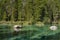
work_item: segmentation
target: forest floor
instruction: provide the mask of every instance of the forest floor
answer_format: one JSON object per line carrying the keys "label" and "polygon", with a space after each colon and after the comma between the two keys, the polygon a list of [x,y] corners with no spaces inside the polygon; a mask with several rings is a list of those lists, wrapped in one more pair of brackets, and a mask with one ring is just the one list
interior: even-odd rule
{"label": "forest floor", "polygon": [[[32,22],[30,21],[0,21],[0,24],[10,24],[17,25],[21,25],[25,26],[28,25],[32,25]],[[40,22],[36,22],[35,25],[40,26],[44,26],[44,23]]]}

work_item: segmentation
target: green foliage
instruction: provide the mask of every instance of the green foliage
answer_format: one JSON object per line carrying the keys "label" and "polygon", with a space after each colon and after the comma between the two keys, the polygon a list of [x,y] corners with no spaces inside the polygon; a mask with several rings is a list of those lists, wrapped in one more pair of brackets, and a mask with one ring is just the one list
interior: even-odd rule
{"label": "green foliage", "polygon": [[[2,20],[7,21],[31,21],[32,23],[36,23],[38,21],[46,23],[50,23],[49,24],[51,23],[52,25],[53,22],[58,23],[60,19],[59,20],[60,14],[59,15],[60,11],[60,4],[59,0],[1,0],[0,3],[0,21],[4,21]],[[47,20],[49,21],[46,21]]]}

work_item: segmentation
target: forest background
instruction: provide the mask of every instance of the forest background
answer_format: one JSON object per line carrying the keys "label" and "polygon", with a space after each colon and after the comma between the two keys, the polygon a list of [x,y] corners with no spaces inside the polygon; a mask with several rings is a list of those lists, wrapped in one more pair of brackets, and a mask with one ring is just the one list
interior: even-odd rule
{"label": "forest background", "polygon": [[54,24],[52,23],[56,24],[60,24],[60,0],[0,0],[0,23],[8,23],[6,22],[11,23],[17,23],[24,24],[22,23],[27,24],[37,24],[35,23],[40,24]]}

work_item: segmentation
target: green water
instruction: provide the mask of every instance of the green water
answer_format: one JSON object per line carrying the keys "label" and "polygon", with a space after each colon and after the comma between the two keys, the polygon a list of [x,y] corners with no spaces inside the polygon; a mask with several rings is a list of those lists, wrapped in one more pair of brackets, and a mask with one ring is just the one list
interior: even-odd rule
{"label": "green water", "polygon": [[49,29],[50,25],[45,25],[41,27],[39,27],[35,25],[24,26],[21,31],[17,32],[16,33],[13,29],[13,25],[0,25],[0,40],[60,40],[59,36],[60,38],[60,26],[58,26],[58,29],[54,31],[53,31]]}

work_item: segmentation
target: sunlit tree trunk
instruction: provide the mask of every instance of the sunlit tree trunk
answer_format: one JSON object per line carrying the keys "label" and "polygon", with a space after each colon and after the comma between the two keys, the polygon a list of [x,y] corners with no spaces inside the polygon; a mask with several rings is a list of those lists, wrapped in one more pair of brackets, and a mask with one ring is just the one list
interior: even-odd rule
{"label": "sunlit tree trunk", "polygon": [[24,21],[25,19],[26,12],[25,14],[26,11],[25,8],[26,4],[26,0],[22,0],[22,12],[21,17],[21,21]]}

